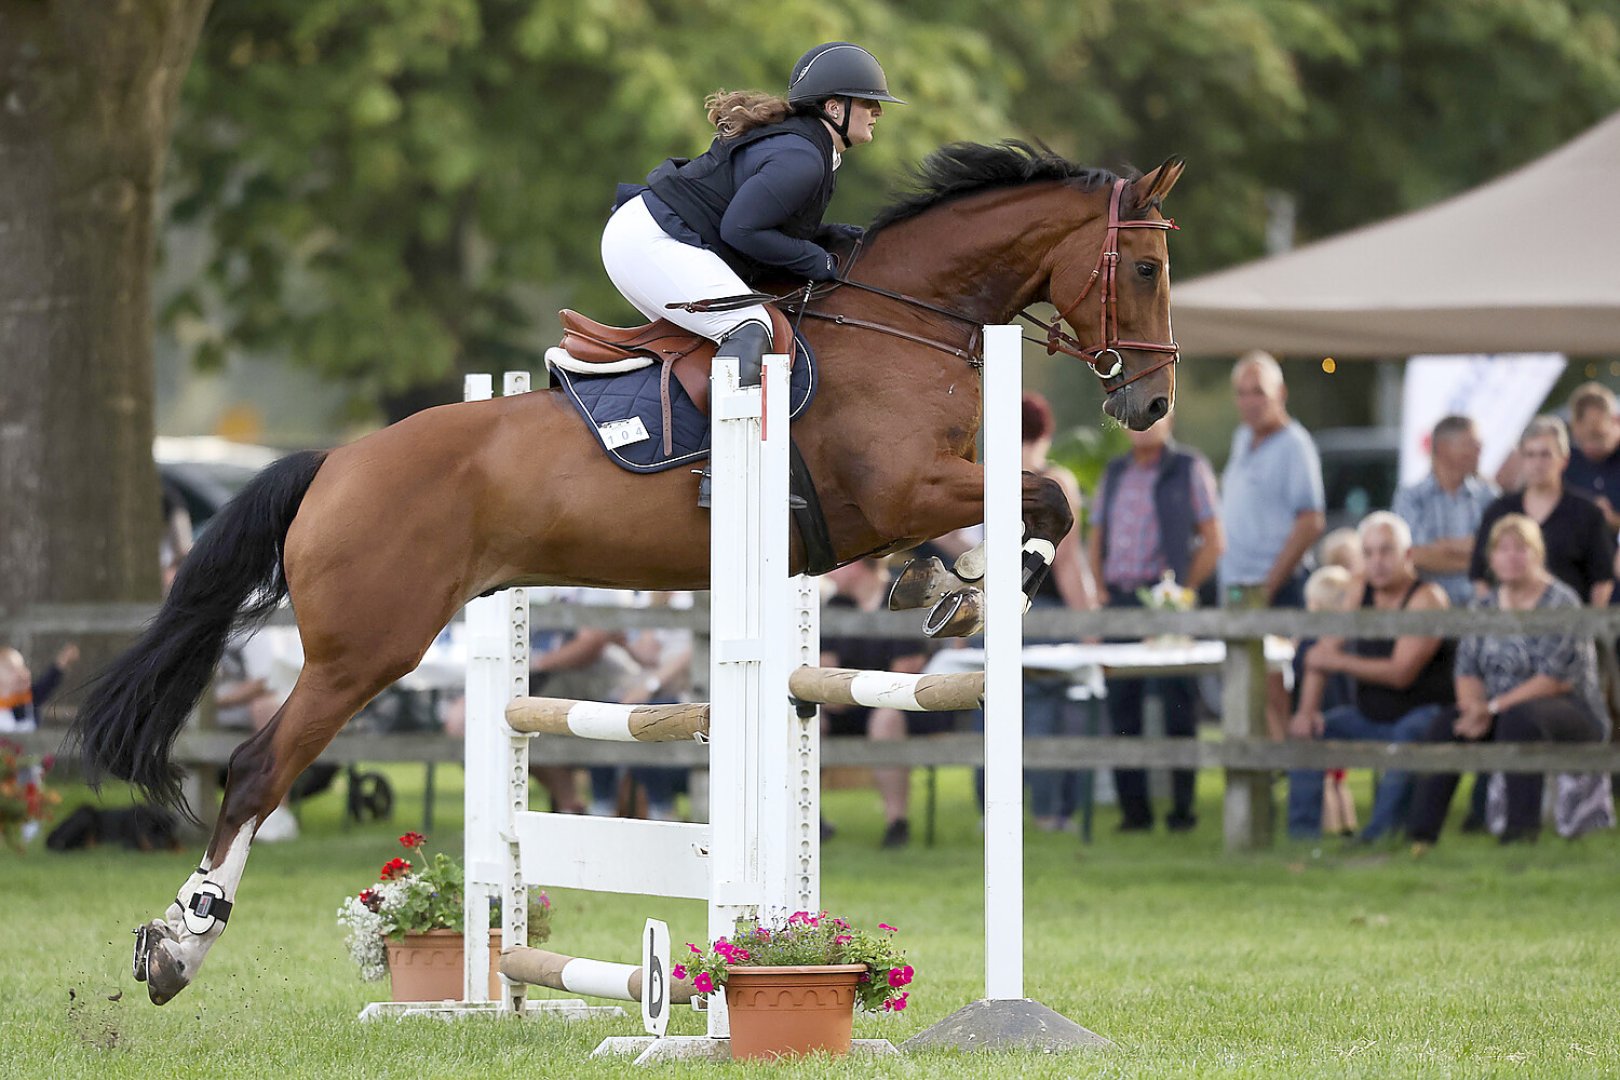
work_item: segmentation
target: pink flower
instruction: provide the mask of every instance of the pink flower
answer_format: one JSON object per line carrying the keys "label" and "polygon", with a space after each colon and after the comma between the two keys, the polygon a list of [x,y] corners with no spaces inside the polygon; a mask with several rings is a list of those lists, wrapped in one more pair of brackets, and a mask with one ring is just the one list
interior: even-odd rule
{"label": "pink flower", "polygon": [[908,999],[908,992],[902,992],[898,998],[890,999],[884,1001],[883,1006],[884,1010],[896,1012],[902,1011],[907,1007]]}
{"label": "pink flower", "polygon": [[849,929],[850,927],[848,922],[841,918],[834,918],[832,921],[835,926],[841,929]]}
{"label": "pink flower", "polygon": [[701,955],[703,951],[700,947],[692,943],[688,943],[689,950],[694,954]]}
{"label": "pink flower", "polygon": [[673,966],[671,974],[678,981],[686,980],[687,974],[686,968],[682,964],[677,964]]}
{"label": "pink flower", "polygon": [[885,923],[878,923],[878,929],[891,932],[897,932],[898,929]]}
{"label": "pink flower", "polygon": [[693,981],[694,988],[698,993],[708,994],[714,991],[714,982],[712,976],[707,972],[700,972]]}
{"label": "pink flower", "polygon": [[834,937],[833,942],[834,945],[842,945],[850,943],[853,939],[850,935],[841,934]]}
{"label": "pink flower", "polygon": [[739,959],[745,961],[751,958],[751,954],[745,949],[739,948],[734,948],[732,956],[734,962]]}
{"label": "pink flower", "polygon": [[811,925],[813,921],[809,913],[805,911],[799,911],[792,914],[788,920],[789,925],[800,924]]}
{"label": "pink flower", "polygon": [[909,964],[902,967],[889,969],[888,982],[891,987],[898,988],[905,986],[912,981],[914,973],[913,969]]}

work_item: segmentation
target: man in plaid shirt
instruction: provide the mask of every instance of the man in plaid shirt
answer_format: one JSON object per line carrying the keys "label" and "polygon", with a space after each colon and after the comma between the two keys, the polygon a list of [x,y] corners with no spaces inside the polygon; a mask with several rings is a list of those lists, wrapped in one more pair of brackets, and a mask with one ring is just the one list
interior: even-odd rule
{"label": "man in plaid shirt", "polygon": [[[1094,504],[1088,549],[1094,576],[1105,587],[1110,607],[1141,607],[1137,591],[1157,584],[1168,571],[1177,582],[1196,591],[1212,576],[1224,545],[1213,472],[1202,454],[1171,442],[1171,417],[1167,417],[1144,432],[1127,432],[1133,449],[1107,465]],[[1115,769],[1114,776],[1122,817],[1120,831],[1151,830],[1153,818],[1143,769]],[[1167,735],[1190,737],[1195,736],[1195,682],[1189,678],[1156,679],[1164,709]],[[1114,735],[1142,734],[1143,680],[1113,680],[1107,698]],[[1189,831],[1196,823],[1193,800],[1194,772],[1178,769],[1173,775],[1173,807],[1165,822],[1172,831]]]}

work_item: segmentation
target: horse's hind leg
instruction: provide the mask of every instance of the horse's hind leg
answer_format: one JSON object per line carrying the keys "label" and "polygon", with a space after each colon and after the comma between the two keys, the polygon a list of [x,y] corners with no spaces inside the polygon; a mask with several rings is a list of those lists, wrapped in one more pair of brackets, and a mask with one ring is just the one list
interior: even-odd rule
{"label": "horse's hind leg", "polygon": [[164,916],[135,930],[134,978],[147,983],[150,1000],[161,1006],[194,980],[206,955],[222,933],[234,905],[254,832],[267,815],[280,803],[295,778],[319,755],[343,724],[379,690],[404,671],[377,672],[373,678],[357,683],[351,675],[339,680],[324,678],[321,669],[307,668],[272,721],[233,752],[223,802],[205,858],[181,888]]}

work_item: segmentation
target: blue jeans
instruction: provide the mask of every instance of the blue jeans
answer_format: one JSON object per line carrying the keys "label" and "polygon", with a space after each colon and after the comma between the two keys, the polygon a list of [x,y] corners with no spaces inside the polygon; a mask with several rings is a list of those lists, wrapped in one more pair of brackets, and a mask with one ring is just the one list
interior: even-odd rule
{"label": "blue jeans", "polygon": [[[1340,706],[1324,714],[1324,738],[1330,740],[1394,742],[1399,743],[1421,741],[1433,721],[1446,706],[1436,704],[1420,706],[1391,724],[1370,721],[1353,705]],[[1319,771],[1290,771],[1289,777],[1288,812],[1288,834],[1294,840],[1320,837],[1325,774]],[[1362,833],[1364,840],[1376,839],[1403,826],[1412,788],[1411,774],[1397,770],[1384,771],[1376,789],[1372,813]]]}
{"label": "blue jeans", "polygon": [[[1067,699],[1068,678],[1048,679],[1033,678],[1026,675],[1023,681],[1023,725],[1026,738],[1078,734],[1075,709]],[[1026,772],[1032,814],[1038,818],[1067,817],[1072,815],[1077,804],[1078,771],[1043,771]]]}

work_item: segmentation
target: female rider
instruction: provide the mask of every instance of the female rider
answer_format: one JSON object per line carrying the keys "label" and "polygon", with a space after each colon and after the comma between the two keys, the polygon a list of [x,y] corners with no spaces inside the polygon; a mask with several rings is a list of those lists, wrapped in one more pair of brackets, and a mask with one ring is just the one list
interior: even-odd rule
{"label": "female rider", "polygon": [[716,355],[737,356],[745,385],[758,382],[761,358],[771,348],[770,319],[762,304],[729,311],[692,312],[667,305],[752,292],[752,283],[773,275],[824,281],[834,279],[839,267],[826,245],[841,237],[859,236],[858,226],[822,224],[843,150],[869,142],[884,102],[904,103],[889,94],[883,69],[869,51],[848,42],[831,42],[814,47],[794,65],[785,98],[753,91],[714,93],[705,104],[718,133],[707,152],[695,159],[668,159],[650,173],[644,186],[623,185],[602,241],[603,262],[610,279],[626,299],[651,320],[665,319],[720,344]]}

